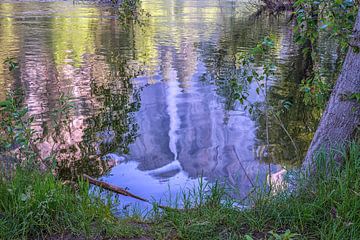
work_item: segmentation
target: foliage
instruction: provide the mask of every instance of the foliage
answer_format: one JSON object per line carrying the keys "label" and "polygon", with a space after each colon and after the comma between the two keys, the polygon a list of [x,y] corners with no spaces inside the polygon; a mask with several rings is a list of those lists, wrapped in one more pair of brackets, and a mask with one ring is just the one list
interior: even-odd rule
{"label": "foliage", "polygon": [[[238,68],[241,69],[241,73],[238,78],[247,80],[245,82],[249,84],[252,83],[256,83],[257,86],[255,90],[258,95],[262,94],[266,99],[268,89],[267,82],[275,77],[276,69],[275,63],[273,60],[272,52],[274,49],[274,38],[271,36],[266,37],[259,43],[247,53],[240,54],[237,56]],[[256,104],[248,102],[248,98],[249,94],[244,88],[244,84],[238,84],[237,80],[233,79],[235,80],[231,80],[232,88],[235,92],[235,96],[239,101],[242,105],[246,100],[248,104],[244,106],[245,110],[248,109],[251,114],[256,106]],[[267,106],[268,110],[275,116],[279,116],[279,112],[282,112],[290,109],[292,105],[291,101],[285,100],[281,100],[279,106]],[[262,59],[261,65],[255,68],[255,61],[260,58]]]}
{"label": "foliage", "polygon": [[[280,234],[273,231],[269,231],[268,233],[270,234],[269,239],[270,240],[289,240],[296,239],[296,238],[301,235],[295,233],[291,233],[291,231],[287,229],[284,233]],[[245,235],[245,240],[253,240],[253,238],[251,236],[247,235]]]}
{"label": "foliage", "polygon": [[14,71],[17,67],[18,69],[19,65],[15,58],[13,58],[7,57],[4,62],[4,64],[8,67],[9,71]]}
{"label": "foliage", "polygon": [[[266,84],[269,78],[273,76],[275,72],[276,68],[274,63],[269,56],[274,47],[274,41],[272,36],[266,37],[247,53],[238,54],[237,59],[238,66],[236,67],[241,70],[239,76],[235,79],[230,80],[231,87],[234,92],[233,94],[235,99],[237,99],[243,105],[245,101],[250,104],[244,106],[245,110],[248,109],[249,112],[252,113],[254,109],[254,105],[249,102],[248,99],[249,94],[247,89],[244,88],[244,82],[248,84],[253,83],[257,83],[256,91],[259,95],[261,90],[263,92]],[[261,69],[256,69],[254,66],[256,58],[263,58],[266,56],[262,64]]]}
{"label": "foliage", "polygon": [[278,240],[290,240],[294,239],[299,236],[301,235],[295,233],[291,233],[291,231],[290,230],[286,230],[284,233],[280,234],[276,233],[273,231],[268,232],[271,234],[271,235],[269,239]]}
{"label": "foliage", "polygon": [[144,17],[148,17],[151,15],[143,9],[141,7],[141,0],[123,0],[121,3],[119,10],[119,19],[125,29],[129,27],[132,24],[136,24],[142,26],[144,26],[146,22],[144,21]]}
{"label": "foliage", "polygon": [[[266,145],[267,151],[270,151],[269,146],[269,127],[270,117],[274,122],[280,126],[290,140],[299,159],[299,154],[298,147],[281,119],[281,115],[287,112],[292,105],[292,103],[285,99],[281,100],[278,105],[270,106],[268,103],[268,81],[275,78],[276,68],[272,52],[274,49],[274,37],[270,36],[265,38],[248,52],[237,56],[238,67],[240,70],[240,74],[237,78],[230,81],[232,90],[235,91],[234,97],[243,105],[245,110],[248,110],[251,115],[255,110],[259,113],[265,115],[266,135]],[[256,83],[256,94],[264,96],[264,103],[253,103],[248,100],[249,93],[248,92],[248,88],[245,88],[246,84]],[[260,59],[262,59],[260,67],[255,67],[255,59]]]}
{"label": "foliage", "polygon": [[334,84],[334,80],[328,81],[321,69],[319,50],[320,39],[322,36],[337,42],[338,47],[337,52],[337,65],[338,72],[342,64],[343,60],[349,46],[353,26],[355,22],[358,8],[358,4],[353,0],[297,0],[294,5],[295,7],[295,21],[296,43],[301,47],[303,52],[307,59],[305,60],[311,62],[307,70],[310,74],[303,80],[302,88],[304,95],[305,104],[312,104],[323,109],[331,92],[331,89]]}
{"label": "foliage", "polygon": [[19,107],[19,102],[11,95],[4,101],[0,101],[0,116],[1,120],[0,127],[0,153],[8,152],[17,149],[16,153],[17,157],[21,159],[26,156],[29,164],[35,159],[35,153],[33,148],[33,144],[32,137],[34,133],[30,126],[34,118],[27,117],[27,109]]}
{"label": "foliage", "polygon": [[353,93],[349,96],[348,97],[349,100],[354,100],[358,102],[359,104],[360,102],[360,93]]}
{"label": "foliage", "polygon": [[[57,152],[57,149],[53,147],[49,156],[45,160],[40,156],[37,144],[45,140],[38,136],[36,131],[33,130],[32,125],[35,116],[29,116],[27,107],[21,107],[21,96],[17,95],[13,93],[9,93],[7,99],[0,102],[0,116],[1,120],[0,127],[0,152],[12,155],[14,158],[19,160],[25,166],[32,168],[35,164],[39,167],[51,167],[55,167],[55,160]],[[67,96],[61,95],[59,99],[59,107],[51,111],[52,119],[50,128],[55,129],[52,134],[55,140],[60,134],[60,128],[68,121],[62,117],[66,115],[72,107]],[[47,128],[43,129],[46,133]]]}
{"label": "foliage", "polygon": [[156,218],[152,230],[156,239],[278,239],[357,239],[360,234],[360,195],[359,191],[360,187],[360,145],[355,142],[349,144],[347,149],[337,150],[343,152],[345,166],[339,168],[334,159],[326,164],[328,154],[320,152],[317,157],[317,162],[319,166],[319,171],[309,179],[299,176],[297,189],[291,192],[285,191],[272,196],[256,193],[253,197],[254,201],[251,208],[239,207],[245,205],[228,197],[219,185],[211,186],[205,189],[204,193],[195,195],[198,200],[200,195],[204,201],[193,201],[189,208],[179,211],[168,209]]}
{"label": "foliage", "polygon": [[317,107],[323,108],[326,104],[328,99],[331,92],[331,87],[329,83],[327,83],[325,78],[321,76],[319,72],[314,72],[312,76],[308,78],[303,80],[301,85],[300,86],[300,90],[303,92],[304,96],[303,100],[305,105],[319,106]]}
{"label": "foliage", "polygon": [[116,218],[113,214],[114,209],[118,206],[118,202],[112,195],[103,193],[97,190],[91,190],[88,183],[79,179],[76,192],[69,186],[59,181],[50,173],[41,173],[35,170],[30,171],[19,168],[11,181],[3,180],[0,179],[0,239],[45,239],[51,236],[68,234],[74,237],[79,236],[90,238],[111,237],[115,236],[120,237],[133,237],[140,234],[141,230],[137,229],[127,222]]}
{"label": "foliage", "polygon": [[[347,50],[349,41],[356,18],[357,10],[358,7],[356,1],[350,0],[324,0],[320,1],[310,0],[299,0],[294,3],[296,9],[295,13],[296,17],[296,29],[297,35],[296,42],[301,45],[304,45],[308,39],[314,46],[319,36],[319,34],[324,33],[329,37],[338,42],[343,50]],[[308,51],[307,46],[302,51]]]}

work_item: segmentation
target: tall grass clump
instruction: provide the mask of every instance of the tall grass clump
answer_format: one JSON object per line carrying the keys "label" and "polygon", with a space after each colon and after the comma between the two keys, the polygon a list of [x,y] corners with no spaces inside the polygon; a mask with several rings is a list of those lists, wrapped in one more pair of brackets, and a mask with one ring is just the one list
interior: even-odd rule
{"label": "tall grass clump", "polygon": [[91,191],[87,182],[79,180],[76,189],[64,184],[50,173],[41,173],[37,171],[30,171],[21,169],[17,169],[12,179],[8,180],[4,179],[0,180],[0,239],[45,239],[51,236],[68,234],[73,237],[78,236],[88,238],[123,237],[133,237],[138,235],[142,232],[124,221],[115,217],[113,211],[116,206],[116,201],[113,201],[111,196],[97,191]]}

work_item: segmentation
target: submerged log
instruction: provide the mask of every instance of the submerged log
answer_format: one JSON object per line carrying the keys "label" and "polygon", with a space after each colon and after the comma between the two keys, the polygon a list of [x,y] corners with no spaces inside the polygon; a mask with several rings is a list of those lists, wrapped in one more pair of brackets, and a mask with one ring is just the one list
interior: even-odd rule
{"label": "submerged log", "polygon": [[119,194],[137,199],[145,202],[149,202],[149,200],[148,200],[136,195],[129,192],[124,189],[117,186],[115,186],[105,182],[97,180],[85,174],[83,174],[84,179],[88,181],[89,183],[100,187],[108,190]]}
{"label": "submerged log", "polygon": [[[83,178],[89,182],[89,183],[105,189],[121,195],[131,197],[138,200],[151,204],[151,202],[149,200],[136,195],[120,187],[101,181],[93,178],[85,174],[83,174]],[[178,209],[169,207],[156,204],[156,206],[162,209],[167,210],[180,210]]]}

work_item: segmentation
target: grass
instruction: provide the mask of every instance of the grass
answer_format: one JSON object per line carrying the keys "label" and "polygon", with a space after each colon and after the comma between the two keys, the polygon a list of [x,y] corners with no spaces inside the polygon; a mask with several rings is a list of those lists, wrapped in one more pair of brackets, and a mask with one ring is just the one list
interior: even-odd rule
{"label": "grass", "polygon": [[229,199],[221,202],[225,193],[218,186],[212,187],[203,204],[199,204],[183,211],[164,211],[154,222],[153,235],[155,239],[274,239],[360,239],[360,146],[355,143],[351,143],[344,165],[340,168],[332,161],[325,165],[325,154],[320,154],[318,158],[318,172],[309,179],[299,179],[297,190],[290,193],[280,193],[274,196],[264,195],[257,196],[253,207],[246,210],[240,210],[233,207],[233,200]]}
{"label": "grass", "polygon": [[116,206],[116,202],[112,201],[106,201],[106,197],[110,198],[112,196],[103,194],[99,192],[90,191],[89,185],[86,182],[80,181],[76,192],[69,186],[64,184],[56,179],[52,174],[48,173],[43,174],[36,171],[28,171],[19,169],[16,173],[12,181],[1,180],[0,185],[0,239],[45,239],[51,236],[66,234],[70,234],[74,237],[94,238],[117,237],[134,237],[142,234],[141,229],[129,224],[130,219],[124,220],[118,219],[113,215],[113,211]]}
{"label": "grass", "polygon": [[283,239],[360,239],[360,146],[356,143],[350,143],[344,163],[341,167],[336,167],[334,161],[326,161],[325,154],[319,154],[318,159],[318,172],[309,179],[299,179],[296,190],[290,192],[283,192],[275,195],[257,194],[253,201],[253,206],[244,210],[234,206],[235,200],[227,196],[226,192],[220,185],[202,186],[196,191],[185,193],[182,200],[184,209],[180,210],[167,209],[160,212],[156,207],[148,219],[138,220],[136,225],[133,218],[119,219],[113,215],[113,211],[116,206],[114,202],[109,200],[112,196],[89,190],[88,184],[80,180],[77,192],[70,187],[63,184],[50,174],[44,174],[34,171],[29,172],[18,170],[13,180],[0,182],[0,239],[41,238],[66,233],[91,239],[101,239],[143,237],[154,239]]}

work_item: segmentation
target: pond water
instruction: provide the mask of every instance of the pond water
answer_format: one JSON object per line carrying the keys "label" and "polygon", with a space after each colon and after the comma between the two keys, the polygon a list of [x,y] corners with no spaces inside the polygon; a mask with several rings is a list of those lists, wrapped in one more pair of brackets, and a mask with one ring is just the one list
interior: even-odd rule
{"label": "pond water", "polygon": [[[4,64],[0,64],[0,99],[4,99],[8,91],[13,91],[22,96],[22,102],[36,118],[32,126],[43,140],[39,145],[42,156],[47,156],[54,146],[59,150],[58,158],[59,174],[70,179],[84,173],[128,189],[135,194],[155,200],[163,200],[185,188],[197,185],[200,177],[210,183],[220,180],[232,187],[238,196],[245,196],[253,184],[264,182],[269,172],[273,173],[298,165],[311,139],[319,113],[303,105],[298,85],[302,75],[302,60],[293,42],[293,32],[286,16],[251,18],[248,4],[236,1],[168,0],[143,0],[142,8],[151,15],[144,26],[136,25],[126,26],[117,19],[115,10],[108,6],[66,1],[20,1],[2,0],[0,4],[0,63],[8,57],[14,57],[19,63],[19,69],[10,73]],[[257,94],[255,83],[244,86],[249,90],[249,100],[261,107],[251,114],[235,99],[229,82],[233,77],[236,66],[235,55],[249,50],[270,33],[275,38],[275,49],[272,57],[277,66],[276,76],[270,80],[267,101],[262,94]],[[269,117],[269,137],[270,147],[266,148],[266,118],[262,107],[265,103],[280,112],[281,121]],[[63,113],[59,101],[65,96],[73,108]],[[52,126],[54,118],[64,121],[57,132]],[[284,101],[291,102],[289,110],[282,108]],[[124,203],[134,203],[132,199],[124,199]]]}

